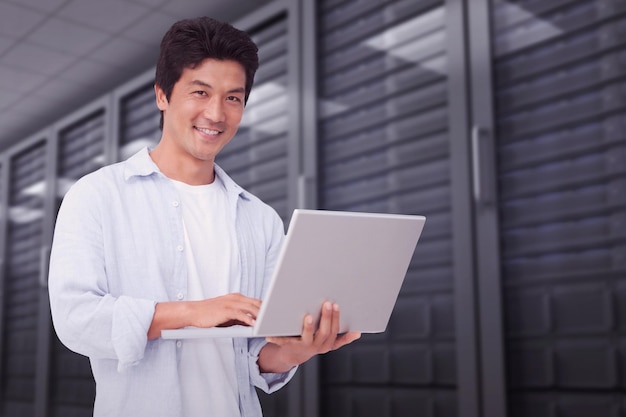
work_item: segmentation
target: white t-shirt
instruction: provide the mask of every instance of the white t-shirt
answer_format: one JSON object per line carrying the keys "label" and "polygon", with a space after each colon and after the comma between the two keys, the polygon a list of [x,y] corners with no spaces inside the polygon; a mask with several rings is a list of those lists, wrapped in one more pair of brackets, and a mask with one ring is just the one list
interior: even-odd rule
{"label": "white t-shirt", "polygon": [[[188,275],[188,300],[199,300],[218,296],[237,291],[238,280],[230,277],[238,277],[238,253],[234,228],[234,221],[229,213],[226,191],[221,181],[217,178],[212,184],[195,186],[173,181],[180,193],[183,217]],[[239,415],[238,389],[236,381],[235,358],[233,340],[229,338],[192,339],[183,341],[179,370],[184,412],[184,417],[229,416]]]}

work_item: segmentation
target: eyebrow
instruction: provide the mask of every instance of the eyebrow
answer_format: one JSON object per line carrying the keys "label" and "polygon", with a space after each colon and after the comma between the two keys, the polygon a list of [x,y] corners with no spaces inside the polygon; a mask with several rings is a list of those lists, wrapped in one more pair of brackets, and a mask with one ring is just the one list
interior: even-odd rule
{"label": "eyebrow", "polygon": [[[203,81],[199,80],[193,80],[189,83],[192,85],[196,85],[211,89],[213,88],[211,85]],[[237,87],[226,92],[229,93],[238,93],[245,94],[245,88],[243,87]]]}

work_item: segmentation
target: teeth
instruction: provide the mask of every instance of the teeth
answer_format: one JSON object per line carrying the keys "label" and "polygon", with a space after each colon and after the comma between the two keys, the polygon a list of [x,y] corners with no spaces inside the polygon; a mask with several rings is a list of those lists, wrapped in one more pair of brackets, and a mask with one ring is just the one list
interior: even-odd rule
{"label": "teeth", "polygon": [[196,127],[196,129],[206,134],[212,135],[216,135],[220,133],[218,130],[214,130],[203,128]]}

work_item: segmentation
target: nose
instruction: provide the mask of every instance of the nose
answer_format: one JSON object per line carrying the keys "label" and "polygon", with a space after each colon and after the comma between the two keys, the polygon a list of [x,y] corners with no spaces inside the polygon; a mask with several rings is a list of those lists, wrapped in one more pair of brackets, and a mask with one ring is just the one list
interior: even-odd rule
{"label": "nose", "polygon": [[224,104],[222,99],[217,96],[212,96],[208,101],[204,109],[204,116],[208,119],[213,122],[223,122],[225,119]]}

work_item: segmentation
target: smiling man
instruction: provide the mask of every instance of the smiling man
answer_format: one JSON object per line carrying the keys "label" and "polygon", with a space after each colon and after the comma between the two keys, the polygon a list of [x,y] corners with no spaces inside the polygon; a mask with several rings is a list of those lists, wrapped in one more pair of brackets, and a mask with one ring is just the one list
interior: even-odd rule
{"label": "smiling man", "polygon": [[262,339],[208,339],[177,341],[160,339],[161,330],[188,326],[207,327],[254,323],[284,238],[284,226],[276,211],[236,184],[215,162],[215,158],[237,133],[258,65],[257,48],[246,33],[207,17],[175,23],[163,37],[155,78],[156,103],[161,113],[162,138],[154,149],[144,148],[126,161],[103,168],[80,179],[65,196],[57,218],[50,265],[49,286],[53,320],[58,337],[69,348],[90,358],[97,389],[93,416],[261,416],[261,411],[255,387],[271,393],[285,385],[301,363],[316,355],[336,349],[359,338],[358,332],[339,335],[339,307],[328,304],[323,305],[320,323],[315,327],[310,316],[304,319],[301,337]]}

